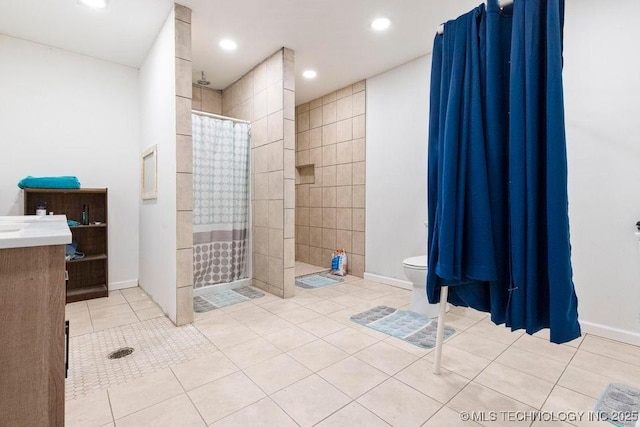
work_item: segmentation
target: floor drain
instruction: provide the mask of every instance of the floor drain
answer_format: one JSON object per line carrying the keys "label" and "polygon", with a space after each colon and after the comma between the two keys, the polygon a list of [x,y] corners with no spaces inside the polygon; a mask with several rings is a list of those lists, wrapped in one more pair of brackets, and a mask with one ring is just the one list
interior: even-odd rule
{"label": "floor drain", "polygon": [[134,349],[130,347],[124,347],[110,353],[108,356],[109,359],[118,359],[131,355],[134,351]]}

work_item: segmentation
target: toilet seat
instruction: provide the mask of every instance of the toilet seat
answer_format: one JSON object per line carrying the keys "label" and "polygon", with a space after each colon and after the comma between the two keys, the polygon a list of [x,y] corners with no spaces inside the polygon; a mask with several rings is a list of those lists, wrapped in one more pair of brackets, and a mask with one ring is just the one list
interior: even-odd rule
{"label": "toilet seat", "polygon": [[426,270],[427,268],[427,259],[426,255],[422,255],[424,256],[419,256],[408,258],[404,260],[403,261],[403,265],[407,268],[418,270]]}

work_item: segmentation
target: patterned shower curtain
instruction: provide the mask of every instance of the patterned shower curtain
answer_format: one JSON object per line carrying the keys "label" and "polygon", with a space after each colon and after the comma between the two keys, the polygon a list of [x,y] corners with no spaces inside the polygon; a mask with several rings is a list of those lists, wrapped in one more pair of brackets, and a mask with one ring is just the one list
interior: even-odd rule
{"label": "patterned shower curtain", "polygon": [[250,128],[248,124],[218,119],[192,114],[193,152],[193,184],[194,206],[193,211],[194,249],[193,253],[194,289],[209,285],[232,282],[247,277],[247,258],[250,250],[248,246],[249,212],[249,140]]}

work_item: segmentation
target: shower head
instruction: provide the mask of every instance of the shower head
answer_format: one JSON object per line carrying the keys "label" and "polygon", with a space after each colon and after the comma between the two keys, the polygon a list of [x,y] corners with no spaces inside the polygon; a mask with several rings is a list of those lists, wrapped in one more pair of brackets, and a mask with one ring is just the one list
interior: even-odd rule
{"label": "shower head", "polygon": [[210,81],[209,81],[206,79],[204,71],[201,71],[201,79],[196,82],[200,85],[202,85],[206,86],[210,85]]}

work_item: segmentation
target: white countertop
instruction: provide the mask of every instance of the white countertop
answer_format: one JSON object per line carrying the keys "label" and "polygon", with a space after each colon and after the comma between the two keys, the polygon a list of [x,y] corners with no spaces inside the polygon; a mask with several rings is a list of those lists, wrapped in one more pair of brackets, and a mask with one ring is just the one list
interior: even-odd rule
{"label": "white countertop", "polygon": [[27,216],[0,216],[0,249],[6,249],[28,247],[56,245],[62,245],[71,243],[72,239],[72,235],[67,223],[66,215],[59,215],[41,216],[29,215]]}

